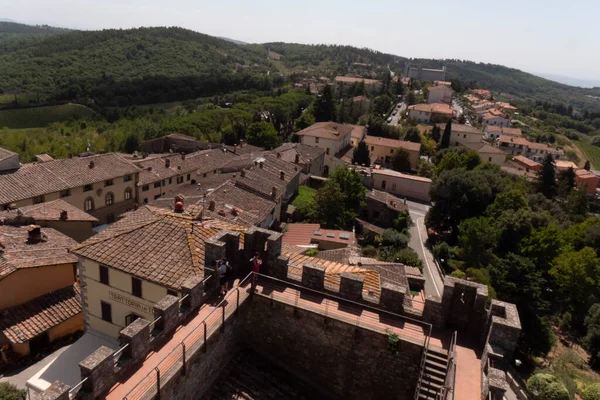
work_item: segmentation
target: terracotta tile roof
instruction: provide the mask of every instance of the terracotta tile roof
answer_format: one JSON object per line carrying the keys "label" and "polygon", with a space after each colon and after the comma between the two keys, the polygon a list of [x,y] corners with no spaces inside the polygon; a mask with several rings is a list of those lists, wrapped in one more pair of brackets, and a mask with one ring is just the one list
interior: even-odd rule
{"label": "terracotta tile roof", "polygon": [[363,82],[364,80],[365,85],[378,85],[382,84],[381,81],[377,80],[358,77],[344,76],[336,76],[335,81],[339,83],[346,83],[350,84]]}
{"label": "terracotta tile roof", "polygon": [[34,163],[26,164],[14,172],[0,174],[0,204],[7,204],[41,195],[52,193],[81,186],[136,173],[138,169],[131,163],[125,160],[118,155],[113,153],[107,154],[59,159],[42,163]]}
{"label": "terracotta tile roof", "polygon": [[[256,225],[261,225],[269,216],[276,207],[276,203],[238,186],[232,181],[227,181],[195,203],[204,207],[206,215],[217,218],[226,220],[236,224],[249,226]],[[209,210],[210,204],[214,201],[215,205],[214,210]]]}
{"label": "terracotta tile roof", "polygon": [[366,96],[360,95],[361,96],[356,96],[352,97],[352,101],[355,102],[359,102],[367,100],[368,102],[368,98]]}
{"label": "terracotta tile roof", "polygon": [[[483,132],[480,130],[470,125],[454,123],[453,124],[452,122],[451,127],[452,132],[454,132],[470,134],[478,135],[483,137]],[[443,131],[445,128],[446,124],[442,123],[436,125]]]}
{"label": "terracotta tile roof", "polygon": [[[243,177],[241,172],[236,179],[236,185],[261,195],[268,199],[272,199],[273,188],[275,188],[277,197],[284,196],[290,183],[301,173],[301,169],[296,165],[277,158],[274,154],[268,154],[263,157],[255,158],[250,168],[244,171]],[[285,173],[281,180],[281,172]]]}
{"label": "terracotta tile roof", "polygon": [[513,161],[514,160],[528,167],[533,168],[539,167],[542,165],[524,156],[520,155],[518,156],[513,157]]}
{"label": "terracotta tile roof", "polygon": [[432,181],[431,179],[424,177],[417,176],[413,175],[404,174],[396,171],[385,169],[381,169],[377,170],[373,170],[373,175],[377,175],[377,174],[395,177],[411,180],[431,183]]}
{"label": "terracotta tile roof", "polygon": [[[349,231],[322,229],[319,224],[309,224],[298,223],[294,224],[287,224],[287,230],[283,236],[282,243],[292,245],[302,245],[306,246],[317,243],[319,241],[338,243],[346,244],[350,246],[356,244],[355,236],[353,232]],[[347,235],[347,238],[343,238]]]}
{"label": "terracotta tile roof", "polygon": [[442,103],[433,103],[429,104],[419,104],[413,105],[408,107],[409,110],[413,110],[418,111],[429,113],[434,113],[448,115],[453,115],[454,109],[449,105]]}
{"label": "terracotta tile roof", "polygon": [[350,259],[353,257],[357,257],[360,253],[360,249],[353,247],[344,247],[344,248],[328,250],[322,250],[314,257],[325,260],[332,261],[343,264],[350,264]]}
{"label": "terracotta tile roof", "polygon": [[593,173],[584,169],[579,169],[575,171],[576,176],[580,178],[596,178],[596,175]]}
{"label": "terracotta tile roof", "polygon": [[566,160],[555,160],[555,167],[559,169],[564,169],[573,168],[574,170],[578,170],[578,166],[574,162]]}
{"label": "terracotta tile roof", "polygon": [[507,153],[496,147],[490,146],[489,144],[485,143],[477,143],[473,144],[464,144],[463,146],[467,147],[481,154],[500,154],[507,155]]}
{"label": "terracotta tile roof", "polygon": [[299,155],[299,164],[309,164],[310,162],[325,154],[325,149],[313,146],[310,146],[299,143],[285,143],[269,153],[275,155],[280,154],[281,160],[291,163],[295,163],[296,155]]}
{"label": "terracotta tile roof", "polygon": [[182,283],[191,275],[203,276],[205,240],[219,232],[225,226],[232,230],[244,231],[248,228],[237,226],[221,221],[197,221],[188,213],[180,214],[150,206],[144,206],[73,249],[73,253],[167,287],[179,289]]}
{"label": "terracotta tile roof", "polygon": [[28,242],[28,226],[15,227],[11,226],[0,225],[0,243],[3,247],[3,251],[0,251],[0,279],[17,270],[23,268],[30,268],[72,263],[77,263],[77,257],[69,253],[69,249],[77,245],[77,242],[55,230],[50,228],[41,228],[42,233],[47,238],[41,242],[35,244]]}
{"label": "terracotta tile roof", "polygon": [[403,211],[408,209],[407,205],[405,204],[403,200],[399,198],[384,191],[376,190],[377,189],[372,189],[366,192],[367,199],[377,201],[386,205],[387,207],[396,211]]}
{"label": "terracotta tile roof", "polygon": [[229,162],[238,159],[239,156],[221,149],[209,149],[188,154],[184,156],[177,154],[170,154],[166,156],[156,157],[149,159],[144,159],[134,162],[140,169],[138,186],[144,185],[156,182],[160,180],[187,174],[192,172],[203,173],[211,172],[224,166]]}
{"label": "terracotta tile roof", "polygon": [[487,112],[482,115],[482,118],[485,120],[497,119],[496,118],[508,119],[506,115],[500,114],[496,115],[496,114],[488,112]]}
{"label": "terracotta tile roof", "polygon": [[522,137],[518,137],[502,135],[498,137],[498,141],[500,145],[513,143],[511,144],[529,146],[533,143],[529,142],[526,138]]}
{"label": "terracotta tile roof", "polygon": [[297,135],[302,136],[320,137],[320,138],[336,140],[341,140],[346,134],[350,134],[355,127],[355,125],[337,123],[335,122],[318,122],[296,133]]}
{"label": "terracotta tile roof", "polygon": [[0,320],[0,330],[10,342],[15,344],[24,343],[32,339],[40,334],[81,313],[82,309],[79,284],[76,285],[63,288],[46,294],[36,298],[24,304],[6,309],[0,312],[3,316]]}
{"label": "terracotta tile roof", "polygon": [[515,136],[521,136],[523,135],[521,129],[517,128],[511,128],[496,126],[488,126],[487,129],[488,132],[498,132],[502,134],[502,135]]}
{"label": "terracotta tile roof", "polygon": [[354,127],[351,132],[351,137],[357,139],[362,140],[362,138],[364,138],[366,134],[366,127],[364,126],[358,125],[354,125]]}
{"label": "terracotta tile roof", "polygon": [[325,267],[325,283],[334,287],[339,286],[340,275],[345,272],[357,274],[364,276],[364,281],[363,292],[378,296],[380,295],[380,278],[378,272],[364,268],[349,265],[307,256],[302,254],[286,252],[287,246],[282,247],[282,255],[289,256],[289,273],[293,275],[301,275],[302,271],[302,266],[308,263],[311,263]]}
{"label": "terracotta tile roof", "polygon": [[504,109],[515,110],[518,108],[513,106],[509,103],[503,102],[496,102],[496,105]]}
{"label": "terracotta tile roof", "polygon": [[2,148],[0,148],[0,162],[5,160],[16,155],[18,153],[15,153],[9,150]]}
{"label": "terracotta tile roof", "polygon": [[39,204],[21,207],[19,209],[0,212],[0,221],[18,218],[21,216],[25,218],[32,218],[37,221],[57,221],[61,220],[61,215],[62,211],[67,211],[67,221],[80,221],[97,222],[98,219],[72,205],[61,199],[60,199]]}
{"label": "terracotta tile roof", "polygon": [[403,148],[409,151],[413,151],[420,152],[421,144],[412,142],[404,141],[393,139],[367,135],[364,139],[365,143],[369,145],[376,145],[393,148]]}

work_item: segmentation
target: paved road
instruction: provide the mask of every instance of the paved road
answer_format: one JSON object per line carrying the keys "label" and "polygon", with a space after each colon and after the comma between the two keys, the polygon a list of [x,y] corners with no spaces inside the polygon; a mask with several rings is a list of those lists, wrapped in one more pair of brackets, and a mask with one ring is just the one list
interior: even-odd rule
{"label": "paved road", "polygon": [[401,106],[394,109],[397,113],[395,116],[391,116],[392,120],[387,124],[394,126],[400,125],[399,124],[401,120],[401,113],[405,111],[407,107],[406,103],[403,102],[398,104]]}
{"label": "paved road", "polygon": [[70,347],[70,345],[66,345],[47,356],[36,363],[22,370],[13,372],[7,375],[0,375],[0,382],[7,382],[12,384],[22,389],[26,389],[26,382],[43,368],[65,351]]}
{"label": "paved road", "polygon": [[427,234],[425,224],[425,216],[430,206],[419,203],[407,201],[409,212],[414,223],[410,230],[411,236],[409,246],[416,251],[419,256],[423,261],[424,266],[423,270],[423,274],[425,278],[425,294],[442,298],[441,297],[443,289],[443,279],[439,273],[434,261],[433,255],[427,243]]}

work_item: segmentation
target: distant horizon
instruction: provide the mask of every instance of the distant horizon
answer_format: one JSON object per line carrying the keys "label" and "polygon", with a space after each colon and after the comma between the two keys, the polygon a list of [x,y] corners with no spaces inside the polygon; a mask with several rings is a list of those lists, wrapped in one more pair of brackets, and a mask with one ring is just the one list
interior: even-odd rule
{"label": "distant horizon", "polygon": [[[229,33],[217,32],[187,25],[182,21],[178,23],[145,23],[141,24],[131,23],[119,26],[112,25],[108,22],[104,25],[98,26],[98,19],[94,22],[95,27],[69,23],[65,24],[58,21],[40,20],[28,18],[23,19],[12,15],[1,15],[0,21],[13,22],[31,25],[46,25],[54,27],[88,31],[93,31],[107,29],[132,29],[146,27],[175,26],[223,39],[250,44],[259,44],[273,42],[295,43],[309,45],[316,45],[320,44],[329,45],[351,46],[359,48],[366,48],[404,58],[440,60],[448,59],[469,61],[477,63],[486,63],[500,65],[521,70],[532,75],[566,85],[584,88],[600,87],[600,76],[594,72],[595,76],[586,74],[558,71],[546,71],[550,68],[531,68],[508,61],[491,60],[482,58],[466,58],[462,56],[440,55],[434,56],[430,55],[416,54],[406,51],[394,50],[379,48],[373,44],[365,45],[355,43],[333,42],[325,40],[315,42],[282,38],[260,38],[264,40],[255,40],[251,38],[254,31],[250,33],[244,30],[241,34],[235,34],[233,29]],[[0,5],[5,1],[0,0]]]}

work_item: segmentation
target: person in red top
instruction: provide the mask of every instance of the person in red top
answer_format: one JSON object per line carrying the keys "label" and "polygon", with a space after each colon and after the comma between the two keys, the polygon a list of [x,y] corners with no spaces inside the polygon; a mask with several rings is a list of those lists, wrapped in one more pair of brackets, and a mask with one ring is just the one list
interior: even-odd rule
{"label": "person in red top", "polygon": [[262,261],[259,252],[256,252],[254,257],[249,261],[252,262],[252,273],[253,271],[252,280],[252,284],[253,288],[255,287],[256,283],[256,276],[259,272]]}

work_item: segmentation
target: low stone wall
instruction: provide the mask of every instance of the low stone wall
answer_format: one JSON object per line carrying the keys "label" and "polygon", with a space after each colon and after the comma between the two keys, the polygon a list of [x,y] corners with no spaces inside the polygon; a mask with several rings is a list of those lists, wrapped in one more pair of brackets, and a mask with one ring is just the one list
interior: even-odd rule
{"label": "low stone wall", "polygon": [[255,296],[244,312],[245,323],[242,338],[248,346],[317,387],[327,389],[331,397],[349,399],[412,399],[419,376],[420,361],[423,349],[422,345],[401,340],[397,354],[392,354],[388,347],[388,335],[357,327],[353,325],[300,309],[262,297]]}

